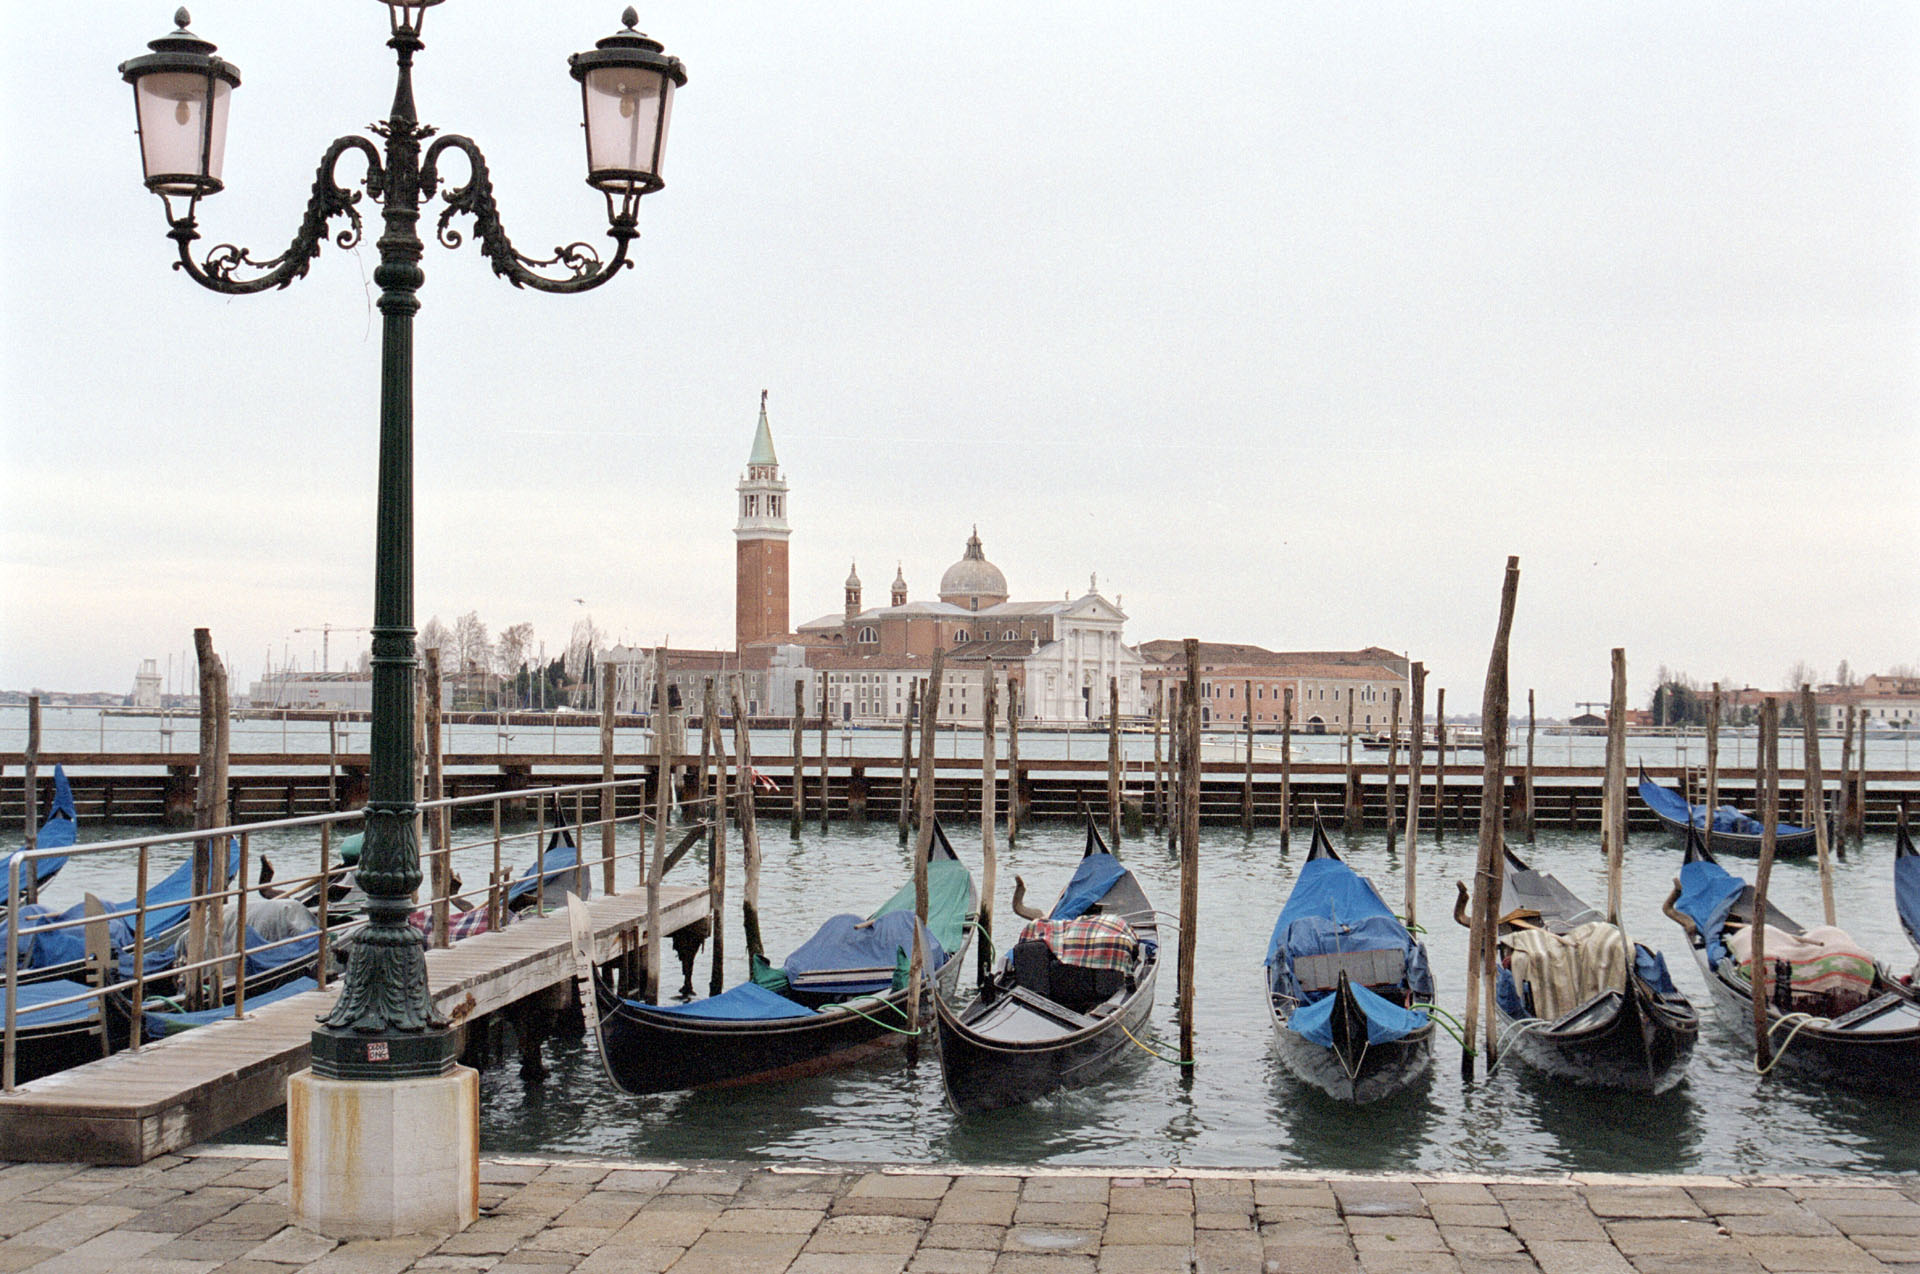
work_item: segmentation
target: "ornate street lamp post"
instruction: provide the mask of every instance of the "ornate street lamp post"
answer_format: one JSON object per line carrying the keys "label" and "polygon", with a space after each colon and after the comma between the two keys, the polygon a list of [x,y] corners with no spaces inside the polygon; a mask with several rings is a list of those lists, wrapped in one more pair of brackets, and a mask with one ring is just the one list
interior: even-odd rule
{"label": "ornate street lamp post", "polygon": [[[383,324],[374,616],[370,791],[358,881],[368,895],[368,923],[356,945],[337,1003],[313,1035],[313,1073],[321,1079],[403,1081],[444,1076],[456,1069],[451,1032],[429,1001],[423,943],[406,920],[422,877],[413,823],[414,645],[412,567],[412,326],[422,282],[423,244],[417,229],[423,201],[443,199],[434,234],[447,247],[459,247],[465,236],[451,223],[463,215],[494,271],[518,287],[570,294],[598,288],[626,266],[641,196],[661,188],[660,166],[674,90],[686,82],[683,65],[635,27],[636,12],[626,8],[623,29],[569,60],[582,89],[589,183],[605,195],[614,250],[604,262],[592,246],[576,241],[541,261],[517,252],[501,224],[485,159],[476,144],[462,135],[438,136],[416,116],[410,77],[425,11],[441,0],[385,0],[399,73],[389,118],[373,127],[381,142],[350,134],[333,141],[322,156],[304,217],[288,249],[270,260],[256,261],[246,249],[223,243],[195,258],[199,201],[220,192],[227,111],[240,74],[189,28],[186,10],[176,13],[177,29],[119,68],[134,92],[146,185],[162,198],[181,269],[203,287],[233,295],[283,288],[304,275],[328,238],[344,249],[361,241],[361,193],[381,207],[383,226],[375,275]],[[365,161],[360,190],[344,187],[336,174],[350,151]],[[453,151],[467,162],[464,183],[443,178],[440,164]]]}

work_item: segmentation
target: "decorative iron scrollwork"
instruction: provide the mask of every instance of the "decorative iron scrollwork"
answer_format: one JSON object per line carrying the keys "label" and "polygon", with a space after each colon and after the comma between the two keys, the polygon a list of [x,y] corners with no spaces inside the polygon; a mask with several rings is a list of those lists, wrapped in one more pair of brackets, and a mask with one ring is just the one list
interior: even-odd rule
{"label": "decorative iron scrollwork", "polygon": [[[343,187],[334,175],[339,161],[348,151],[360,151],[369,164],[363,183],[366,193],[377,202],[384,196],[385,172],[378,149],[366,138],[351,135],[334,140],[321,159],[306,212],[288,250],[268,261],[253,261],[249,250],[226,242],[211,248],[197,264],[191,254],[190,244],[199,237],[192,207],[173,224],[171,235],[178,243],[180,259],[174,264],[206,288],[228,294],[247,294],[285,287],[305,275],[329,237],[328,223],[343,217],[348,223],[330,236],[338,248],[351,249],[362,240],[363,224],[358,205],[362,192]],[[238,277],[242,269],[261,271],[256,277]]]}
{"label": "decorative iron scrollwork", "polygon": [[[602,285],[626,266],[629,243],[638,234],[632,218],[616,218],[609,232],[618,244],[612,258],[603,262],[594,247],[582,241],[556,247],[550,258],[534,259],[515,249],[501,223],[486,162],[476,143],[461,135],[440,136],[428,149],[421,164],[420,191],[423,198],[431,198],[441,184],[438,172],[439,159],[448,148],[462,152],[471,167],[468,181],[456,187],[449,182],[443,197],[446,205],[437,220],[436,238],[444,246],[457,249],[467,238],[452,222],[457,215],[473,218],[471,232],[496,273],[516,286],[554,293],[580,293]],[[569,272],[566,278],[553,278],[537,271],[557,266]]]}

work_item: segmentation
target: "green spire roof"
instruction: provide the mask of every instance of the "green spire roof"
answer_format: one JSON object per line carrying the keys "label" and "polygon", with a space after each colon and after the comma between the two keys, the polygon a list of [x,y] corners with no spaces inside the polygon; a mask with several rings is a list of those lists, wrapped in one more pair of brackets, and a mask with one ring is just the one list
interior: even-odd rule
{"label": "green spire roof", "polygon": [[767,392],[763,390],[759,418],[755,437],[748,461],[749,466],[777,466],[778,462],[772,442],[766,407]]}

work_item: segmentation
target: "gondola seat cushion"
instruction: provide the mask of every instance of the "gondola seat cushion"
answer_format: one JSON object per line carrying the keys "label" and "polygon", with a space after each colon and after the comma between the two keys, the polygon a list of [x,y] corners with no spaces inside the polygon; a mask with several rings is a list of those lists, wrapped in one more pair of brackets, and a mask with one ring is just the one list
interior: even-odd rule
{"label": "gondola seat cushion", "polygon": [[1037,920],[1029,922],[1021,932],[1019,942],[1038,940],[1045,943],[1062,963],[1084,969],[1125,971],[1132,968],[1139,943],[1132,928],[1124,919],[1095,913],[1066,920]]}
{"label": "gondola seat cushion", "polygon": [[[1766,956],[1776,966],[1784,962],[1790,967],[1790,992],[1796,1009],[1834,1017],[1865,1002],[1872,994],[1875,972],[1872,956],[1837,927],[1817,926],[1795,935],[1769,925],[1766,930]],[[1750,927],[1743,927],[1728,934],[1726,945],[1742,979],[1751,982],[1752,936]]]}

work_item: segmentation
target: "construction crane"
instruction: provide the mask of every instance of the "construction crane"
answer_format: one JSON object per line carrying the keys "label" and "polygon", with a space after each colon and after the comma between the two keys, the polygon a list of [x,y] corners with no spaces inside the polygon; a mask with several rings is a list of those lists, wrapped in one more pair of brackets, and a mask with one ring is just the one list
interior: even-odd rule
{"label": "construction crane", "polygon": [[368,627],[343,627],[324,623],[320,626],[298,628],[293,631],[297,633],[320,631],[323,636],[322,659],[322,672],[330,671],[329,655],[330,633],[335,631],[365,633],[372,630]]}

